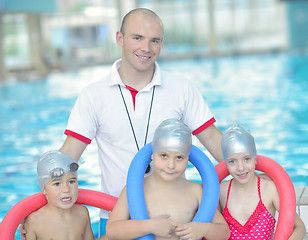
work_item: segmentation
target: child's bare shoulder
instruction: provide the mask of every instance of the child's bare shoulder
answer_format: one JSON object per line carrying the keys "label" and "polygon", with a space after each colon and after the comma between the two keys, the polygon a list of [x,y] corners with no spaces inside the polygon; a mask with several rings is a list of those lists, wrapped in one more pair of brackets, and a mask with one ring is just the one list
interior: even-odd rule
{"label": "child's bare shoulder", "polygon": [[226,181],[221,181],[220,184],[220,186],[227,186],[228,188],[230,181],[231,180],[224,180]]}
{"label": "child's bare shoulder", "polygon": [[197,182],[184,179],[182,179],[182,184],[178,186],[181,186],[180,191],[176,191],[179,193],[183,194],[187,196],[196,196],[198,198],[203,195],[202,194],[203,188],[201,184]]}
{"label": "child's bare shoulder", "polygon": [[199,190],[200,191],[201,189],[201,192],[203,188],[201,184],[197,182],[192,181],[188,181],[190,182],[190,187],[196,189],[194,190]]}
{"label": "child's bare shoulder", "polygon": [[27,228],[31,228],[31,226],[39,226],[46,218],[47,213],[44,207],[43,207],[39,209],[38,210],[33,212],[26,218],[25,226],[26,230]]}
{"label": "child's bare shoulder", "polygon": [[270,178],[269,177],[267,178],[260,178],[260,184],[263,185],[269,185],[270,186],[275,185],[274,181]]}
{"label": "child's bare shoulder", "polygon": [[261,190],[262,188],[264,192],[273,192],[277,191],[277,188],[274,182],[271,178],[260,178],[260,180]]}
{"label": "child's bare shoulder", "polygon": [[83,212],[88,212],[88,208],[83,205],[79,204],[76,203],[76,205],[75,203],[73,207],[77,210]]}
{"label": "child's bare shoulder", "polygon": [[89,214],[88,208],[82,205],[78,204],[74,204],[73,209],[76,215],[77,214],[81,216],[88,216]]}
{"label": "child's bare shoulder", "polygon": [[230,181],[231,180],[225,180],[227,181],[222,181],[220,184],[220,192],[224,192],[228,189]]}
{"label": "child's bare shoulder", "polygon": [[199,204],[200,204],[202,197],[203,190],[203,186],[199,183],[194,181],[190,181],[186,180],[187,182],[186,188],[185,192],[181,193],[187,196],[190,196],[191,199],[195,198]]}
{"label": "child's bare shoulder", "polygon": [[225,180],[227,181],[222,181],[220,184],[220,201],[224,208],[224,205],[226,201],[228,189],[230,181],[231,180]]}
{"label": "child's bare shoulder", "polygon": [[188,180],[184,178],[181,179],[182,183],[185,183],[182,185],[187,187],[185,188],[200,189],[202,190],[202,186],[199,182]]}

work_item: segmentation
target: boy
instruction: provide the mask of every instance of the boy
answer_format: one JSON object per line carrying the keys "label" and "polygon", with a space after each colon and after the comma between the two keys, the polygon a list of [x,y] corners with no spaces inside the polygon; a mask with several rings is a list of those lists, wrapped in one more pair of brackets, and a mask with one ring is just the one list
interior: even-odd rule
{"label": "boy", "polygon": [[126,188],[124,188],[120,196],[116,205],[111,213],[106,226],[107,236],[108,239],[134,239],[149,234],[153,234],[156,240],[165,238],[172,239],[199,239],[205,236],[208,240],[213,239],[229,239],[229,229],[221,214],[217,210],[211,223],[191,222],[200,204],[202,196],[202,186],[198,183],[189,181],[182,177],[186,169],[188,162],[188,157],[192,144],[192,135],[190,129],[183,123],[176,119],[168,119],[161,123],[155,131],[152,144],[153,152],[151,158],[153,161],[153,173],[144,179],[144,188],[145,198],[149,219],[145,220],[130,220],[128,205],[127,201]]}
{"label": "boy", "polygon": [[77,172],[79,165],[65,153],[58,151],[49,151],[42,155],[39,160],[37,166],[37,173],[39,185],[48,202],[45,206],[34,212],[29,215],[25,224],[26,234],[26,240],[43,239],[66,240],[72,239],[77,240],[94,240],[94,236],[91,227],[89,215],[87,208],[81,205],[75,204],[78,194],[78,189]]}

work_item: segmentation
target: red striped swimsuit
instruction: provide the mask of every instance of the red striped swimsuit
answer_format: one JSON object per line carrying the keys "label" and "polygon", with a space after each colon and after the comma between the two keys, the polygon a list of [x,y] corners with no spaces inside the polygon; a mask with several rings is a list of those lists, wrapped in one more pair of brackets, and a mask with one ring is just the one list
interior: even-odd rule
{"label": "red striped swimsuit", "polygon": [[231,231],[231,236],[229,239],[243,240],[252,239],[265,240],[269,240],[273,238],[274,229],[276,220],[275,219],[266,208],[261,199],[260,186],[260,179],[258,176],[258,192],[260,200],[255,210],[252,214],[247,221],[244,226],[239,223],[235,218],[233,218],[229,211],[227,206],[231,185],[233,178],[230,182],[229,185],[227,198],[226,205],[222,213],[222,214],[229,226]]}

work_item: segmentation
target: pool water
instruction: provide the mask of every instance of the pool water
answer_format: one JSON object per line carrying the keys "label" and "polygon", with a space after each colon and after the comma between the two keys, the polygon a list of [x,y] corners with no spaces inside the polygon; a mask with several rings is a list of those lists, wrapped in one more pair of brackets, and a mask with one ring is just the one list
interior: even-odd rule
{"label": "pool water", "polygon": [[[160,61],[160,67],[166,70],[177,72],[188,77],[200,90],[217,120],[216,126],[223,131],[234,123],[240,123],[250,130],[255,137],[258,154],[265,155],[279,162],[288,172],[295,186],[308,186],[308,147],[308,55],[279,54],[260,55],[169,61]],[[79,93],[86,85],[97,80],[109,72],[110,65],[85,68],[77,72],[53,73],[46,78],[38,81],[6,83],[0,86],[0,221],[11,207],[22,199],[40,191],[36,177],[36,162],[40,155],[46,151],[60,148],[65,138],[64,131],[70,111]],[[88,189],[99,190],[100,178],[100,171],[98,166],[95,142],[86,149],[83,158],[84,162],[79,170],[79,187]],[[93,230],[97,233],[98,210],[90,206],[90,212]],[[190,165],[187,171],[187,177],[192,180],[201,181],[198,172]],[[194,144],[205,150],[195,139]]]}

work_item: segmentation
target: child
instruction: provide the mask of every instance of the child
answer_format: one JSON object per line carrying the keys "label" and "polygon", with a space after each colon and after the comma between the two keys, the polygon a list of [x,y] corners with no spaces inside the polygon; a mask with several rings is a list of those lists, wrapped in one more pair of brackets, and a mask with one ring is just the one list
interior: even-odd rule
{"label": "child", "polygon": [[37,173],[39,185],[48,202],[45,206],[34,212],[29,215],[25,223],[26,235],[26,240],[39,239],[46,239],[65,240],[70,239],[79,240],[94,240],[94,236],[91,227],[89,215],[87,208],[81,205],[75,204],[78,194],[77,170],[79,166],[76,162],[63,152],[57,151],[49,151],[41,156],[37,165]]}
{"label": "child", "polygon": [[228,239],[230,232],[228,227],[221,214],[217,210],[211,223],[191,222],[200,204],[202,196],[202,186],[198,183],[189,181],[182,177],[186,169],[188,162],[188,157],[192,144],[192,134],[188,127],[180,121],[176,119],[168,119],[161,123],[155,132],[152,144],[153,152],[151,158],[153,161],[153,173],[144,179],[144,191],[149,219],[145,220],[130,220],[129,210],[127,201],[126,186],[123,190],[108,220],[106,228],[106,234],[108,239],[134,239],[149,234],[154,234],[155,240],[167,238],[171,240],[176,239],[199,239],[204,236],[208,239]]}
{"label": "child", "polygon": [[[229,172],[233,179],[221,183],[220,188],[220,209],[230,228],[231,232],[231,239],[272,239],[275,225],[275,212],[279,210],[279,195],[275,184],[270,178],[261,178],[256,175],[255,169],[257,154],[254,139],[250,132],[240,125],[236,124],[229,128],[223,135],[221,144],[224,158]],[[302,240],[305,234],[305,226],[301,219],[296,214],[294,229],[290,239]]]}

